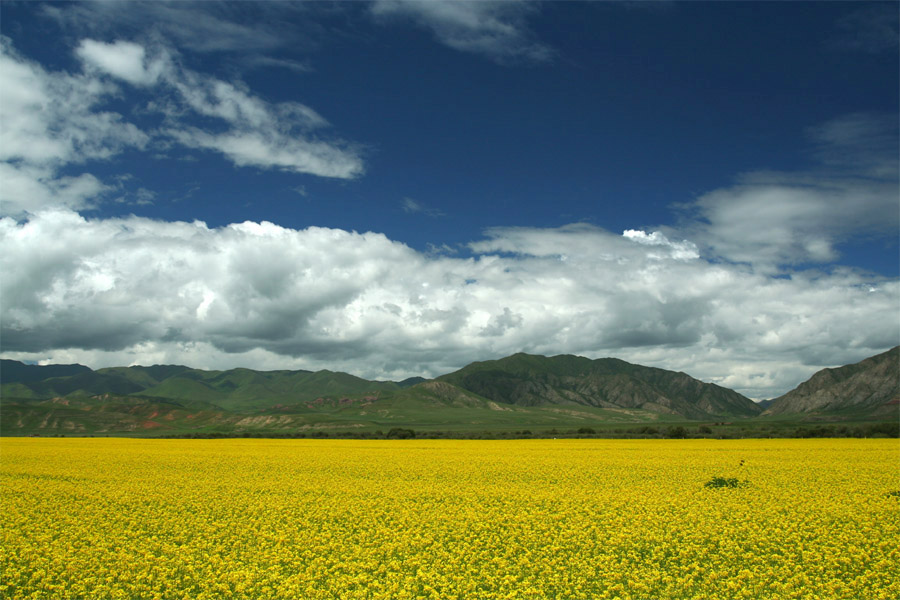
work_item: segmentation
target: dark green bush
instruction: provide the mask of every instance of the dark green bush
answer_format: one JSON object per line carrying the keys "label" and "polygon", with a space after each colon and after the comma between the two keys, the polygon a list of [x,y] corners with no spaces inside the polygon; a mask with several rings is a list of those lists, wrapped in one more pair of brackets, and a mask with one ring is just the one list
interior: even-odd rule
{"label": "dark green bush", "polygon": [[705,487],[710,488],[737,488],[746,484],[746,482],[741,482],[736,478],[730,478],[715,476],[711,480],[704,484]]}
{"label": "dark green bush", "polygon": [[673,427],[668,427],[666,434],[668,438],[678,439],[682,439],[687,437],[687,430],[682,426],[677,426]]}
{"label": "dark green bush", "polygon": [[397,428],[393,428],[388,431],[386,438],[391,439],[411,439],[416,437],[415,431],[411,429]]}

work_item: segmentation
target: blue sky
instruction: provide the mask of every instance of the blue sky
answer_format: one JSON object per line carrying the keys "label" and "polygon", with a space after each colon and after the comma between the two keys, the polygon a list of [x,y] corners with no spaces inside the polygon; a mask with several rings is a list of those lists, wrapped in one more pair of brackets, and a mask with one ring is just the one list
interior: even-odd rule
{"label": "blue sky", "polygon": [[2,299],[0,351],[7,358],[97,366],[173,362],[204,368],[332,368],[376,379],[436,374],[517,351],[607,356],[679,370],[761,399],[786,392],[818,368],[859,360],[900,343],[898,269],[898,16],[896,3],[840,2],[382,2],[2,3],[0,80]]}

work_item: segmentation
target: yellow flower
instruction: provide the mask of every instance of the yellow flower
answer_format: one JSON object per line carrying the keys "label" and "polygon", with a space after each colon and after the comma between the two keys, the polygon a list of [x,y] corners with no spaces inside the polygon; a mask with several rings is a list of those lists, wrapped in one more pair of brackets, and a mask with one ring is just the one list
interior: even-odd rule
{"label": "yellow flower", "polygon": [[[417,441],[415,445],[384,441],[298,440],[252,440],[2,439],[0,559],[1,597],[216,598],[669,598],[900,597],[900,583],[891,575],[900,560],[900,504],[885,492],[897,488],[897,440],[639,440]],[[703,484],[718,475],[739,477],[749,484],[733,489],[706,489]]]}

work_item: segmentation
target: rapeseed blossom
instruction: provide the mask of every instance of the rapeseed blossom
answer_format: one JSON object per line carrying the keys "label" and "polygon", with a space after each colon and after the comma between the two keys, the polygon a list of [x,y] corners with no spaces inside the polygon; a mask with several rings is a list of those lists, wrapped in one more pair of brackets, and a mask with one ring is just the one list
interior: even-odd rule
{"label": "rapeseed blossom", "polygon": [[[897,440],[601,440],[445,441],[42,439],[4,438],[0,444],[0,526],[0,598],[361,598],[609,599],[690,598],[900,598],[900,501],[889,493],[900,488]],[[717,476],[740,479],[739,487],[712,489],[703,484]]]}

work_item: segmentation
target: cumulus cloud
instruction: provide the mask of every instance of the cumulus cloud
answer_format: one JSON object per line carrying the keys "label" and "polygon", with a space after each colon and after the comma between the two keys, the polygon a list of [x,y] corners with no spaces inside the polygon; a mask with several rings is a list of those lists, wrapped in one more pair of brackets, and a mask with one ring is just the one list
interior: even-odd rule
{"label": "cumulus cloud", "polygon": [[623,232],[623,236],[637,243],[648,246],[654,246],[664,250],[665,254],[651,253],[647,255],[652,258],[663,258],[667,255],[672,258],[680,260],[688,260],[700,258],[695,244],[687,240],[683,240],[679,242],[672,242],[664,235],[659,231],[654,231],[649,234],[640,230],[627,230]]}
{"label": "cumulus cloud", "polygon": [[36,212],[50,206],[65,207],[78,210],[95,208],[97,200],[115,187],[103,183],[93,175],[86,173],[76,176],[61,176],[52,168],[21,164],[0,163],[0,206],[0,212],[10,215],[19,216]]}
{"label": "cumulus cloud", "polygon": [[81,60],[87,65],[126,81],[133,85],[152,85],[158,80],[162,72],[167,66],[165,61],[161,59],[154,60],[148,64],[145,49],[141,45],[120,40],[110,44],[87,39],[82,41],[75,51]]}
{"label": "cumulus cloud", "polygon": [[575,223],[556,228],[506,227],[491,228],[485,232],[487,239],[471,243],[470,248],[477,253],[507,253],[516,255],[553,258],[560,261],[579,260],[586,257],[594,261],[608,261],[623,264],[636,261],[672,259],[681,260],[691,260],[699,257],[696,246],[689,241],[672,242],[659,231],[648,233],[638,230],[627,230],[620,236],[593,225],[585,223]]}
{"label": "cumulus cloud", "polygon": [[485,231],[486,239],[471,243],[469,248],[476,253],[507,253],[517,255],[540,257],[549,257],[565,261],[570,255],[579,256],[592,255],[593,259],[610,261],[627,259],[623,253],[626,247],[617,236],[596,226],[584,223],[576,223],[557,228],[517,227],[495,227]]}
{"label": "cumulus cloud", "polygon": [[499,63],[519,61],[542,62],[552,59],[554,53],[551,48],[533,39],[525,23],[527,15],[535,10],[535,5],[530,2],[485,0],[477,2],[456,1],[434,2],[423,0],[376,0],[370,8],[374,16],[381,17],[409,18],[421,26],[431,30],[437,39],[444,44],[457,50],[484,55]]}
{"label": "cumulus cloud", "polygon": [[88,220],[71,211],[42,212],[25,222],[0,220],[0,265],[4,274],[4,299],[0,315],[5,356],[109,364],[180,362],[198,366],[240,365],[264,368],[332,368],[374,378],[441,374],[474,361],[524,351],[546,354],[571,353],[592,356],[612,356],[684,371],[758,397],[771,397],[789,389],[827,360],[858,360],[897,343],[896,313],[900,291],[897,281],[867,277],[849,270],[774,279],[737,266],[684,258],[660,235],[618,235],[582,225],[553,229],[494,229],[469,259],[422,254],[382,235],[321,228],[294,230],[267,223],[246,222],[212,230],[203,223],[167,223],[138,218]]}

